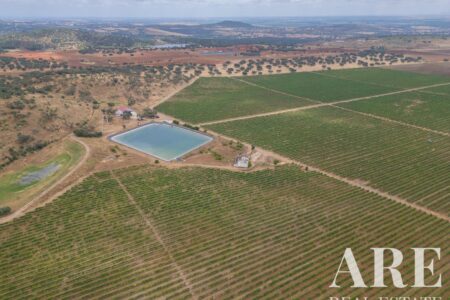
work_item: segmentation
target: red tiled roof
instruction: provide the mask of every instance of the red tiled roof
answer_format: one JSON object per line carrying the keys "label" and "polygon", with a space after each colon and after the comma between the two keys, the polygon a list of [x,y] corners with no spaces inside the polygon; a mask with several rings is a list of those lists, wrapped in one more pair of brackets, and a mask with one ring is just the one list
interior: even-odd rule
{"label": "red tiled roof", "polygon": [[124,106],[119,106],[118,108],[117,106],[117,110],[124,112],[125,111],[131,111],[133,110],[128,107]]}

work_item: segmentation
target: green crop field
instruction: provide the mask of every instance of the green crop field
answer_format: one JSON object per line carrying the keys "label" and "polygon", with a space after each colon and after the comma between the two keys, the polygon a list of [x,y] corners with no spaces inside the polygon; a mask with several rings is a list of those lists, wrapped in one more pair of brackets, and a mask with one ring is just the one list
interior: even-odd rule
{"label": "green crop field", "polygon": [[450,96],[450,84],[443,86],[435,87],[428,89],[427,89],[422,92],[427,92],[437,94],[446,96]]}
{"label": "green crop field", "polygon": [[188,122],[197,123],[261,113],[303,106],[315,103],[296,97],[274,92],[247,84],[239,81],[228,78],[201,78],[189,87],[183,90],[168,101],[158,106],[157,110]]}
{"label": "green crop field", "polygon": [[[159,298],[184,299],[188,298],[253,299],[326,299],[330,296],[345,295],[354,297],[386,294],[392,296],[449,296],[450,289],[385,288],[381,289],[349,289],[350,277],[343,275],[339,283],[347,288],[335,289],[329,288],[345,248],[351,247],[361,266],[361,270],[367,284],[373,281],[371,246],[394,247],[405,252],[405,260],[400,269],[407,285],[413,284],[414,270],[410,247],[447,247],[450,225],[444,221],[391,201],[313,172],[304,172],[295,166],[282,166],[272,170],[245,173],[199,168],[187,168],[175,170],[147,167],[134,167],[114,171],[132,197],[128,199],[119,182],[107,173],[95,174],[52,203],[8,224],[0,225],[0,299],[60,299]],[[436,268],[444,273],[450,270],[448,254],[436,263]]]}
{"label": "green crop field", "polygon": [[294,112],[277,115],[224,123],[208,126],[208,128],[225,135],[242,140],[289,157],[324,169],[349,178],[361,180],[374,187],[446,214],[450,213],[449,191],[450,181],[450,141],[448,137],[423,131],[368,117],[336,108],[328,107]]}
{"label": "green crop field", "polygon": [[[390,199],[382,193],[367,192],[333,176],[328,177],[317,172],[304,171],[294,164],[284,164],[257,171],[243,172],[199,167],[169,168],[144,165],[93,174],[54,201],[0,227],[0,299],[306,299],[328,299],[332,297],[420,296],[450,298],[450,288],[443,277],[444,287],[437,289],[420,289],[410,287],[415,281],[413,247],[442,248],[441,259],[435,259],[435,270],[445,275],[450,272],[449,241],[450,222]],[[243,141],[405,199],[428,210],[450,216],[450,140],[448,136],[377,118],[373,115],[449,133],[448,86],[382,96],[390,92],[448,82],[448,78],[377,69],[351,70],[237,78],[202,78],[156,108],[162,112],[193,124],[245,116],[250,118],[205,125],[207,129]],[[373,282],[373,251],[375,247],[400,249],[405,257],[400,269],[407,288],[395,289],[386,271],[387,288],[351,288],[352,280],[348,274],[339,278],[340,289],[330,288],[345,249],[351,248],[359,264],[364,281],[370,286]],[[372,96],[379,97],[313,108],[306,105]],[[299,107],[304,109],[268,116],[250,117],[257,114]],[[431,284],[438,276],[427,274]]]}
{"label": "green crop field", "polygon": [[337,101],[382,94],[398,90],[398,89],[390,87],[386,87],[341,79],[328,76],[329,72],[320,72],[316,73],[303,73],[276,75],[260,76],[240,78],[246,81],[268,88],[277,90],[298,96],[318,101],[329,102]]}
{"label": "green crop field", "polygon": [[387,96],[378,98],[340,104],[339,106],[366,113],[368,113],[407,123],[432,129],[445,132],[450,133],[450,96],[446,96],[427,93],[421,91]]}
{"label": "green crop field", "polygon": [[394,70],[390,70],[378,68],[361,68],[359,69],[335,70],[337,71],[324,72],[324,74],[344,79],[370,84],[374,84],[387,87],[400,88],[406,89],[444,83],[450,83],[450,79],[449,77],[434,75],[427,75],[409,72]]}
{"label": "green crop field", "polygon": [[[315,104],[322,102],[330,102],[355,99],[364,97],[377,96],[406,89],[422,87],[437,84],[450,83],[450,79],[445,77],[425,75],[384,69],[372,68],[368,69],[357,69],[290,74],[241,77],[236,79],[226,78],[202,78],[167,101],[158,106],[157,110],[174,117],[192,123],[201,123],[270,112]],[[434,103],[439,102],[439,105],[433,104],[433,108],[439,109],[442,104],[442,113],[448,107],[444,100],[448,85],[427,90],[431,92],[435,91],[442,95],[436,95]],[[409,117],[406,112],[402,117],[396,108],[397,113],[391,112],[400,119],[410,120],[415,118],[420,112]],[[427,117],[431,113],[424,108],[423,116],[425,116],[424,124],[419,119],[417,125],[426,124],[431,117]],[[397,99],[401,93],[385,99]]]}

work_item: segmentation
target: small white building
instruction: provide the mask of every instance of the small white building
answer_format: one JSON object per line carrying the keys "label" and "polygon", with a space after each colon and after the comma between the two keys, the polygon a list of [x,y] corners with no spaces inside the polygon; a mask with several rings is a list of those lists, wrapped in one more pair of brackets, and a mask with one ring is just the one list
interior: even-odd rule
{"label": "small white building", "polygon": [[234,167],[241,168],[249,168],[250,158],[248,156],[244,155],[238,155],[235,160]]}

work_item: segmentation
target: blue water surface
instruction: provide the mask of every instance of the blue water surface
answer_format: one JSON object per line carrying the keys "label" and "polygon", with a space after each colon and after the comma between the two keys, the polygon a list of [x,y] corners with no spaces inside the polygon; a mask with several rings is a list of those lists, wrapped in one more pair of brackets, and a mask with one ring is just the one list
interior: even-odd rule
{"label": "blue water surface", "polygon": [[195,149],[204,145],[212,141],[212,137],[204,134],[180,127],[171,124],[163,123],[152,123],[111,137],[112,141],[116,142],[166,161],[174,160],[190,152]]}

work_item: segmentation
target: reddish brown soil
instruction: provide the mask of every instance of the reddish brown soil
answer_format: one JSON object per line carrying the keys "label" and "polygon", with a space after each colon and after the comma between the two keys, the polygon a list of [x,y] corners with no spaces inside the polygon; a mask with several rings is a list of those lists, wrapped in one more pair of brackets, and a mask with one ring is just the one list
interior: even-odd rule
{"label": "reddish brown soil", "polygon": [[[111,55],[102,53],[88,54],[81,54],[77,51],[17,51],[0,54],[0,56],[31,59],[55,60],[59,62],[66,62],[69,66],[74,67],[94,65],[99,66],[108,66],[128,64],[137,64],[153,66],[158,66],[172,64],[196,63],[201,64],[216,64],[236,58],[234,55],[205,55],[203,51],[217,51],[222,49],[199,49],[194,51],[182,49],[184,50],[166,50],[138,51],[132,54],[128,53],[116,54]],[[238,48],[237,51],[232,53],[239,53]]]}
{"label": "reddish brown soil", "polygon": [[438,63],[429,63],[419,64],[401,65],[390,67],[393,69],[401,70],[420,73],[425,74],[433,74],[450,76],[450,62],[442,62]]}
{"label": "reddish brown soil", "polygon": [[[75,50],[67,51],[14,51],[0,54],[0,56],[31,59],[55,60],[59,62],[66,62],[69,66],[74,67],[94,65],[97,66],[117,66],[125,64],[138,64],[152,66],[162,66],[170,64],[183,64],[187,63],[208,64],[220,64],[226,61],[232,61],[240,59],[258,58],[257,57],[243,56],[239,54],[254,48],[251,46],[238,46],[226,48],[202,48],[194,50],[179,49],[177,50],[148,50],[138,51],[132,54],[129,53],[115,54],[110,55],[101,53],[89,54],[82,54]],[[341,53],[350,50],[342,48],[325,48],[323,49],[317,49],[290,51],[285,52],[265,51],[261,52],[261,57],[286,58],[308,55],[332,55]],[[216,52],[221,50],[225,54],[218,54],[210,55],[205,52]]]}
{"label": "reddish brown soil", "polygon": [[450,59],[450,49],[444,50],[446,49],[443,49],[439,50],[411,50],[393,51],[391,52],[396,52],[400,54],[405,54],[406,56],[419,57],[419,56],[423,58],[426,62],[436,63],[437,62],[443,62],[445,58],[446,59]]}

